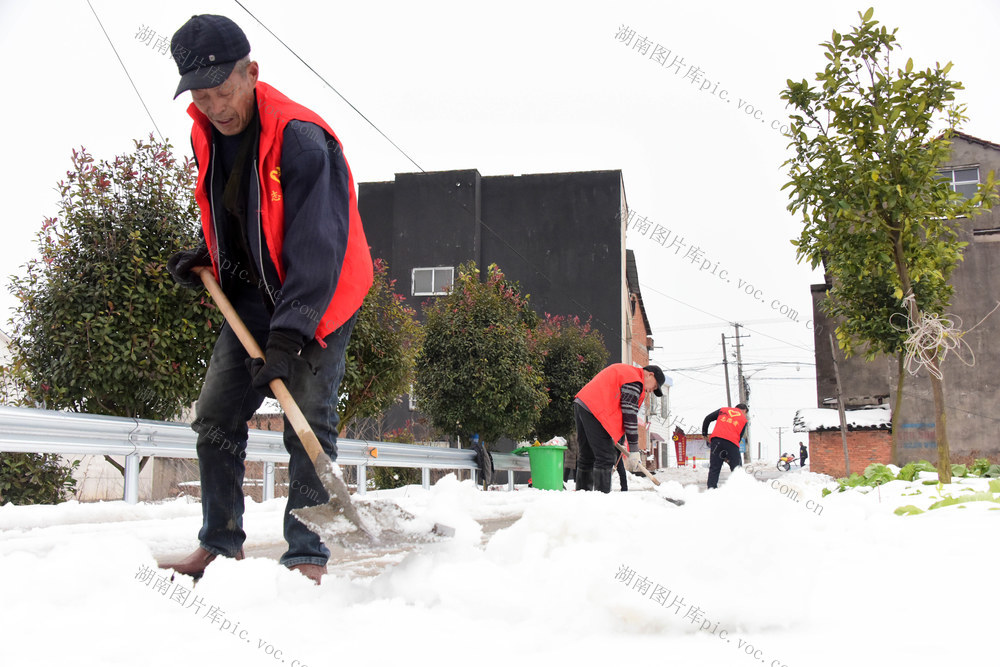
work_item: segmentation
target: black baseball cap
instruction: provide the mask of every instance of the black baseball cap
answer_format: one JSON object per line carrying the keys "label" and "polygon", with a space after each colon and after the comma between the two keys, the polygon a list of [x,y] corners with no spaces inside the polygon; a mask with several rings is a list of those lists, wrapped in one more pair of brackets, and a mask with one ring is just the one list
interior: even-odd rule
{"label": "black baseball cap", "polygon": [[647,371],[653,374],[657,382],[657,387],[654,391],[654,394],[659,397],[663,396],[661,388],[665,380],[665,375],[659,366],[653,365],[649,365],[642,368]]}
{"label": "black baseball cap", "polygon": [[174,98],[187,90],[212,88],[222,84],[231,74],[237,62],[249,54],[250,46],[245,34],[239,26],[229,18],[218,15],[193,15],[173,36],[171,42],[171,52],[181,76]]}

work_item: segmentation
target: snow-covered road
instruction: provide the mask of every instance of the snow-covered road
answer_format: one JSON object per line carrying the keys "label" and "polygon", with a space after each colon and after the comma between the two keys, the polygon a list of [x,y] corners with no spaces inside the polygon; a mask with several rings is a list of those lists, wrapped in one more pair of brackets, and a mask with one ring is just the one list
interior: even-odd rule
{"label": "snow-covered road", "polygon": [[[0,508],[0,665],[271,665],[524,664],[643,662],[695,665],[799,667],[888,664],[929,665],[996,662],[990,640],[995,623],[993,577],[1000,536],[1000,504],[976,501],[904,517],[892,513],[900,505],[927,507],[944,494],[989,490],[986,480],[962,480],[948,488],[895,481],[872,491],[819,495],[828,478],[795,470],[772,483],[738,471],[716,492],[704,493],[687,470],[684,485],[672,480],[655,489],[644,480],[631,483],[635,492],[604,494],[536,491],[484,492],[448,476],[427,492],[416,486],[385,492],[427,526],[437,522],[456,528],[454,538],[333,568],[321,588],[279,566],[281,499],[247,506],[248,560],[214,562],[199,585],[156,569],[156,557],[190,550],[200,522],[199,504],[181,500],[155,505],[112,503]],[[685,498],[683,508],[665,502],[659,495]]]}

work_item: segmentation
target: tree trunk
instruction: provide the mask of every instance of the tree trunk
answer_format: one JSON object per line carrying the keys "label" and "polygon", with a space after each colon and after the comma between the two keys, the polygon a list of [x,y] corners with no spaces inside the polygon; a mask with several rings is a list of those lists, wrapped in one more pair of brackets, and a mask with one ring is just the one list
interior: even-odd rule
{"label": "tree trunk", "polygon": [[[950,452],[946,428],[946,413],[943,380],[932,373],[930,379],[933,391],[936,416],[935,432],[938,456],[938,465],[939,481],[943,483],[952,483],[951,475]],[[933,362],[932,370],[938,370],[936,358]]]}
{"label": "tree trunk", "polygon": [[900,466],[899,453],[899,446],[902,399],[905,373],[904,356],[904,352],[899,352],[897,356],[898,366],[898,372],[896,393],[896,397],[892,411],[891,430],[891,441],[890,462],[895,465]]}
{"label": "tree trunk", "polygon": [[[938,359],[939,349],[921,350],[920,354],[930,377],[934,400],[936,417],[935,424],[935,435],[937,447],[939,481],[943,483],[951,483],[950,453],[946,429],[946,414],[943,377],[937,377],[940,372]],[[904,256],[901,235],[893,232],[894,248],[894,256],[904,298],[913,293]],[[912,322],[921,322],[922,315],[914,297],[909,302],[909,317]]]}

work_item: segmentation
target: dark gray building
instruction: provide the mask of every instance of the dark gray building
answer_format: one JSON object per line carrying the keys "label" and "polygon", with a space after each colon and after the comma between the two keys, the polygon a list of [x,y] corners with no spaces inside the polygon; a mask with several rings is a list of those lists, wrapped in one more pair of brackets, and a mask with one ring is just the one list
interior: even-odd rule
{"label": "dark gray building", "polygon": [[[976,326],[1000,301],[1000,211],[995,210],[962,220],[960,240],[968,244],[951,280],[955,290],[948,313],[961,318],[961,328],[967,332],[962,339],[968,346],[960,357],[975,364],[970,366],[953,354],[947,357],[943,366],[947,414],[947,426],[952,463],[970,463],[979,456],[1000,461],[1000,440],[995,436],[1000,423],[1000,358],[992,343],[1000,339],[1000,309]],[[926,372],[904,378],[899,464],[922,459],[936,462],[935,413],[932,391]],[[868,363],[859,355],[845,361],[838,350],[838,361],[847,407],[883,404],[894,406],[898,374],[897,360],[881,357]],[[951,157],[943,172],[955,191],[971,194],[991,170],[1000,174],[1000,145],[957,132],[953,139]],[[829,285],[812,285],[817,379],[817,407],[834,407],[835,384],[829,336],[837,326],[818,308]]]}
{"label": "dark gray building", "polygon": [[602,333],[612,362],[630,361],[630,316],[626,269],[625,230],[622,223],[626,203],[621,171],[605,171],[482,177],[476,169],[441,172],[397,174],[393,182],[359,183],[359,207],[373,255],[387,261],[398,290],[419,314],[423,301],[445,293],[459,265],[473,259],[481,269],[495,263],[530,296],[530,303],[536,312],[592,318],[592,325]]}
{"label": "dark gray building", "polygon": [[[397,174],[392,182],[359,183],[359,206],[373,257],[383,258],[389,265],[389,277],[396,280],[396,289],[422,317],[422,303],[446,293],[460,264],[473,260],[482,269],[494,263],[530,297],[530,304],[538,314],[577,315],[600,331],[609,353],[609,362],[632,363],[632,300],[626,274],[625,224],[626,199],[620,170],[485,177],[473,169],[438,172]],[[406,402],[386,418],[396,425],[410,416]],[[642,331],[641,347],[650,345]],[[638,283],[630,291],[638,292]]]}

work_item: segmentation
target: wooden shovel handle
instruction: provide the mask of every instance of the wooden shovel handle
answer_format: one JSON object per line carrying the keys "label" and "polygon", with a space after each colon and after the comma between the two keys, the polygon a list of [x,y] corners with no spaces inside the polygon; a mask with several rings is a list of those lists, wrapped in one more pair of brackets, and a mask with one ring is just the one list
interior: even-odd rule
{"label": "wooden shovel handle", "polygon": [[[648,478],[657,486],[661,484],[659,480],[646,469],[644,465],[640,462],[639,467],[640,471]],[[623,446],[616,442],[612,444],[621,452],[622,456],[627,457],[629,453]]]}
{"label": "wooden shovel handle", "polygon": [[[247,328],[213,276],[210,266],[193,267],[200,276],[203,283],[236,335],[252,358],[264,358],[264,354],[256,340]],[[317,458],[323,451],[317,437],[281,379],[274,379],[268,384],[315,466]]]}

